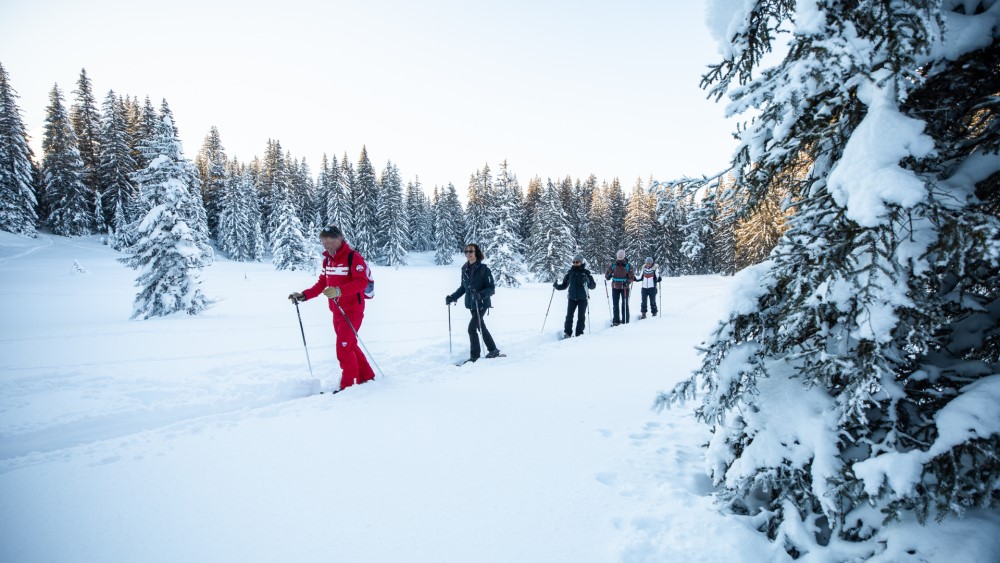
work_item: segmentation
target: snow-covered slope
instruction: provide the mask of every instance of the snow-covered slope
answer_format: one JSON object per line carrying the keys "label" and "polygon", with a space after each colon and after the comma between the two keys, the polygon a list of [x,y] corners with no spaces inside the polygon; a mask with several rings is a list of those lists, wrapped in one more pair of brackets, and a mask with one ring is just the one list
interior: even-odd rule
{"label": "snow-covered slope", "polygon": [[0,561],[149,562],[412,561],[783,561],[784,552],[712,506],[700,446],[708,436],[687,407],[657,414],[649,410],[657,392],[688,376],[697,359],[693,349],[719,317],[728,281],[714,276],[665,280],[662,317],[611,329],[603,288],[594,293],[589,334],[557,342],[567,298],[557,291],[543,332],[542,326],[552,289],[544,283],[499,290],[486,321],[506,358],[453,367],[468,352],[468,311],[451,307],[452,354],[444,295],[458,287],[458,265],[435,267],[425,255],[410,256],[414,265],[395,270],[376,267],[377,297],[370,302],[360,336],[385,376],[333,396],[314,394],[339,379],[329,312],[321,299],[300,306],[315,374],[309,374],[296,313],[285,296],[314,282],[312,273],[274,271],[269,264],[243,264],[220,259],[204,273],[204,292],[218,302],[203,315],[130,321],[134,273],[114,261],[118,254],[94,239],[42,236],[30,240],[0,233],[0,515]]}

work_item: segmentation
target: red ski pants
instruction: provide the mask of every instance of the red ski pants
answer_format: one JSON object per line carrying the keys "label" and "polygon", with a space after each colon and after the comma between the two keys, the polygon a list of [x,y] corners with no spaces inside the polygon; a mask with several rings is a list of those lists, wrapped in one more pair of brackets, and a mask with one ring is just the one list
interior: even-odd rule
{"label": "red ski pants", "polygon": [[336,353],[342,372],[340,388],[344,389],[356,383],[363,383],[374,379],[374,373],[365,356],[359,347],[355,331],[360,329],[363,318],[363,311],[346,311],[342,314],[339,310],[333,313],[333,324],[337,336]]}

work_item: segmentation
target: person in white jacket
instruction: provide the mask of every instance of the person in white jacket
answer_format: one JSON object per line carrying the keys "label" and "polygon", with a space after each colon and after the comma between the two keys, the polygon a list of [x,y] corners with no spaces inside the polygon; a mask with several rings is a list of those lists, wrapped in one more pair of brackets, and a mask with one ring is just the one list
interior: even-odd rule
{"label": "person in white jacket", "polygon": [[[636,272],[634,280],[641,283],[641,310],[640,319],[646,319],[647,311],[651,308],[652,315],[656,316],[658,312],[656,301],[656,296],[659,282],[662,280],[658,273],[658,267],[653,261],[653,257],[646,257],[642,269]],[[647,298],[650,305],[650,308],[647,307]]]}

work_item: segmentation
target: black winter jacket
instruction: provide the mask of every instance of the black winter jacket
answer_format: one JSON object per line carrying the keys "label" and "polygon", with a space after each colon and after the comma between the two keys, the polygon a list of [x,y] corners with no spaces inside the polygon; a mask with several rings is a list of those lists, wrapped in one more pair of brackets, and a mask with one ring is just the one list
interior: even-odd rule
{"label": "black winter jacket", "polygon": [[573,265],[569,270],[561,283],[554,284],[555,289],[562,290],[569,288],[568,299],[577,301],[582,300],[586,300],[588,297],[585,287],[591,290],[596,289],[596,283],[591,273],[584,265],[577,266]]}
{"label": "black winter jacket", "polygon": [[478,307],[480,311],[484,311],[492,306],[490,298],[495,292],[495,286],[494,279],[490,270],[483,262],[479,261],[472,264],[466,263],[461,269],[461,285],[455,292],[450,295],[451,300],[455,301],[464,294],[465,298],[464,303],[466,307],[471,310],[476,308],[473,297],[478,295]]}

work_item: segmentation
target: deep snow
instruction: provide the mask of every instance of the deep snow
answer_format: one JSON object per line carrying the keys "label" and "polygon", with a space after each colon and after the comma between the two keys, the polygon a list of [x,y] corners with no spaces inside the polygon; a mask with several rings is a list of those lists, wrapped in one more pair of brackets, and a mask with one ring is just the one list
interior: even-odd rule
{"label": "deep snow", "polygon": [[[411,265],[396,270],[376,267],[377,295],[369,304],[360,336],[385,376],[333,396],[314,394],[338,380],[330,314],[322,298],[300,305],[315,376],[309,374],[296,315],[285,296],[313,284],[313,273],[274,271],[269,263],[234,263],[221,257],[203,273],[205,295],[218,301],[204,314],[130,322],[134,273],[114,260],[121,255],[93,238],[19,237],[0,232],[0,529],[0,562],[504,561],[784,561],[785,552],[713,505],[701,447],[708,439],[708,428],[694,420],[691,405],[657,414],[650,410],[657,393],[688,377],[698,360],[694,349],[721,316],[730,279],[711,276],[665,279],[662,317],[611,329],[603,288],[594,293],[588,335],[559,342],[566,292],[556,292],[544,331],[541,327],[552,291],[547,283],[498,290],[487,324],[507,358],[454,367],[468,353],[467,310],[444,306],[444,296],[458,287],[459,265],[434,266],[428,254],[411,255]],[[934,542],[942,561],[976,561],[963,542],[948,538]],[[448,310],[454,352],[449,353]]]}

